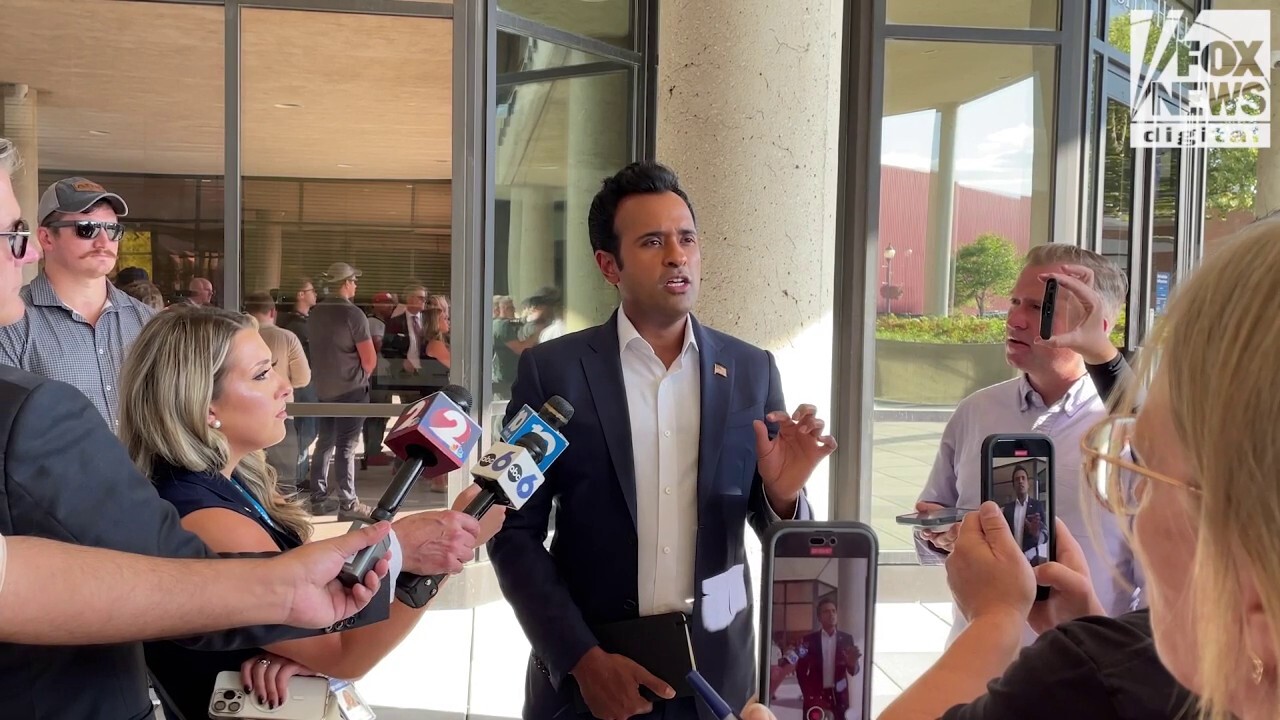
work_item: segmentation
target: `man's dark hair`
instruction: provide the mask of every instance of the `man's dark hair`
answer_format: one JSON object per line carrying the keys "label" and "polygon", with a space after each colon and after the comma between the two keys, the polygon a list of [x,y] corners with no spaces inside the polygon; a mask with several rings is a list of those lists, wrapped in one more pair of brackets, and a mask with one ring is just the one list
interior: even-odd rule
{"label": "man's dark hair", "polygon": [[269,292],[255,292],[247,294],[244,301],[245,312],[252,314],[269,314],[276,306],[274,301]]}
{"label": "man's dark hair", "polygon": [[612,255],[620,268],[622,263],[619,248],[620,240],[615,231],[615,219],[618,206],[627,197],[638,194],[659,194],[669,192],[674,193],[684,201],[696,224],[696,216],[690,200],[680,184],[674,170],[655,162],[636,162],[627,166],[614,175],[604,180],[590,207],[588,218],[589,236],[593,251],[603,251]]}
{"label": "man's dark hair", "polygon": [[838,609],[838,604],[835,599],[829,597],[823,599],[818,602],[817,609],[820,613],[823,606],[829,604]]}
{"label": "man's dark hair", "polygon": [[1011,480],[1016,476],[1017,472],[1021,470],[1027,477],[1030,483],[1031,476],[1030,472],[1025,466],[1021,464],[1016,464],[1010,473]]}

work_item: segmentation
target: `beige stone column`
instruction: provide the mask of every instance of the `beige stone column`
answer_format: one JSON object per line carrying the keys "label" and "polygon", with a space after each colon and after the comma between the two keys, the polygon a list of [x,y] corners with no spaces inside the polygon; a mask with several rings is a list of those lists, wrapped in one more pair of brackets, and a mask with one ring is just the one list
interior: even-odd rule
{"label": "beige stone column", "polygon": [[570,81],[568,109],[568,179],[566,192],[565,245],[565,321],[569,332],[604,322],[617,304],[616,291],[604,281],[595,262],[587,230],[587,217],[591,201],[600,188],[601,180],[619,170],[628,160],[625,128],[629,109],[628,79],[622,72],[605,75],[576,78]]}
{"label": "beige stone column", "polygon": [[954,103],[944,103],[937,108],[935,132],[935,152],[936,170],[931,174],[929,194],[929,220],[926,236],[925,314],[944,316],[949,314],[952,301],[951,279],[954,241],[955,147],[958,113],[958,106]]}
{"label": "beige stone column", "polygon": [[[39,151],[37,118],[38,114],[38,91],[24,84],[2,84],[3,103],[0,109],[0,137],[5,137],[14,143],[23,159],[23,166],[12,179],[15,193],[24,217],[33,226],[38,222],[36,217],[41,189],[39,185]],[[34,278],[38,270],[38,265],[34,263],[23,266],[24,282]]]}
{"label": "beige stone column", "polygon": [[555,234],[553,206],[557,196],[553,189],[539,186],[518,186],[511,188],[510,239],[508,254],[508,277],[509,293],[517,306],[541,287],[553,285],[555,276],[554,257],[554,244]]}
{"label": "beige stone column", "polygon": [[246,232],[244,240],[244,293],[259,292],[281,287],[282,245],[282,221],[285,213],[274,210],[258,210],[251,231]]}
{"label": "beige stone column", "polygon": [[[703,322],[775,353],[788,406],[814,402],[835,433],[830,411],[835,219],[842,4],[839,0],[665,0],[661,9],[656,157],[677,170],[696,210],[702,241],[702,288],[696,311]],[[824,465],[814,473],[808,494],[820,518],[825,516],[828,492]]]}

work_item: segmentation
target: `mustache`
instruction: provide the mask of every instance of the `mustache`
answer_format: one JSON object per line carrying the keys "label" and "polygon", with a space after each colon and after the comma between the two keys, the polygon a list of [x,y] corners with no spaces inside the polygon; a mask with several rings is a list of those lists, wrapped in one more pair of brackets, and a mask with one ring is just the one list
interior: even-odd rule
{"label": "mustache", "polygon": [[80,256],[82,259],[86,258],[99,256],[108,257],[114,259],[118,256],[116,254],[106,250],[92,250]]}

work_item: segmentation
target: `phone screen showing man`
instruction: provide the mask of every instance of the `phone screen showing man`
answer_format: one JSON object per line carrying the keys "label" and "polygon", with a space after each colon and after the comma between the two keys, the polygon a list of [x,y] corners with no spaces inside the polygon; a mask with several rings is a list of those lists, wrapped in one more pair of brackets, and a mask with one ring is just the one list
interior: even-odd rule
{"label": "phone screen showing man", "polygon": [[773,567],[773,600],[768,675],[768,706],[779,720],[862,720],[864,674],[871,671],[866,653],[868,558],[775,557]]}
{"label": "phone screen showing man", "polygon": [[1033,567],[1050,561],[1051,508],[1050,503],[1051,494],[1048,487],[1050,468],[1049,459],[1044,457],[1020,457],[1016,458],[997,458],[993,459],[991,499],[999,505],[1016,541]]}

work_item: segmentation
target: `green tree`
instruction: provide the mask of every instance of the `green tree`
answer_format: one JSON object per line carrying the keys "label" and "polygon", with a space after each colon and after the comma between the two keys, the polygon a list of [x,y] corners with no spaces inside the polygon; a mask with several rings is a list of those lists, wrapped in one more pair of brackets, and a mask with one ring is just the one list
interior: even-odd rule
{"label": "green tree", "polygon": [[1017,250],[1010,241],[994,233],[986,233],[979,236],[971,243],[960,248],[956,254],[954,272],[954,296],[956,305],[966,305],[972,301],[976,304],[979,317],[985,315],[987,301],[994,297],[1007,294],[1011,291],[1020,271]]}

